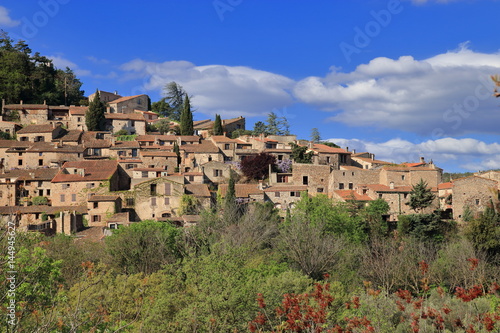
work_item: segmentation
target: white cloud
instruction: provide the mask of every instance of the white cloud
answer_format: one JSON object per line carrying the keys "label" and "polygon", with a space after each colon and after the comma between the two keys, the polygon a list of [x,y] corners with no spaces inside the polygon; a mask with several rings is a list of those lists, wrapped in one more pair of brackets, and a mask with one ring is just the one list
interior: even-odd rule
{"label": "white cloud", "polygon": [[14,27],[19,25],[20,23],[21,22],[17,20],[13,20],[9,15],[9,12],[7,8],[3,6],[0,6],[0,26],[9,27]]}
{"label": "white cloud", "polygon": [[472,138],[466,138],[458,139],[448,137],[435,140],[429,140],[418,143],[413,143],[409,141],[397,138],[384,142],[377,142],[355,139],[334,138],[327,140],[337,144],[343,147],[349,147],[349,150],[359,152],[367,151],[375,154],[377,159],[383,160],[396,163],[409,162],[415,162],[419,161],[420,157],[424,157],[428,161],[433,160],[437,166],[447,169],[447,166],[454,168],[458,167],[470,171],[474,171],[500,168],[500,144],[496,143],[488,143]]}
{"label": "white cloud", "polygon": [[140,59],[136,59],[122,65],[121,69],[126,72],[126,80],[142,79],[144,91],[156,91],[161,92],[164,86],[169,82],[174,81],[180,84],[193,98],[192,102],[199,112],[211,115],[217,113],[226,117],[263,115],[275,109],[284,107],[293,103],[293,98],[289,92],[293,87],[294,81],[284,76],[243,66],[233,66],[215,65],[199,66],[187,61],[167,61],[162,63],[148,62]]}
{"label": "white cloud", "polygon": [[330,120],[353,126],[367,126],[408,131],[428,135],[433,135],[433,139],[454,135],[461,135],[472,132],[487,133],[498,133],[496,125],[500,120],[500,109],[497,101],[492,96],[493,84],[489,78],[491,74],[500,73],[500,53],[489,54],[474,52],[467,48],[467,43],[463,43],[458,49],[423,60],[417,60],[410,56],[403,56],[398,59],[392,59],[381,57],[373,59],[367,64],[359,65],[353,72],[343,73],[334,67],[326,77],[308,77],[298,82],[294,89],[294,94],[300,101],[334,113]]}
{"label": "white cloud", "polygon": [[59,69],[63,69],[63,70],[67,67],[68,67],[73,70],[76,70],[78,67],[75,63],[59,55],[55,55],[57,56],[46,56],[50,59],[51,59],[55,67]]}
{"label": "white cloud", "polygon": [[101,59],[94,56],[87,56],[86,59],[95,64],[103,65],[104,64],[109,64],[110,62],[109,60],[105,59]]}

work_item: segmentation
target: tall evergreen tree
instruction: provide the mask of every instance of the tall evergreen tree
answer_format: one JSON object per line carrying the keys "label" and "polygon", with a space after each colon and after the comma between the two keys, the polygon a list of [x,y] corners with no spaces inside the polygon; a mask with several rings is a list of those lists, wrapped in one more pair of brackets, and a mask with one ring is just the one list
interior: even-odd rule
{"label": "tall evergreen tree", "polygon": [[95,131],[104,130],[105,120],[105,115],[106,107],[105,103],[100,100],[100,94],[98,89],[96,92],[94,99],[90,102],[89,107],[86,113],[86,125],[88,131]]}
{"label": "tall evergreen tree", "polygon": [[229,170],[230,174],[228,185],[228,187],[225,198],[225,205],[226,209],[231,209],[229,208],[235,207],[234,206],[236,202],[235,187],[235,183],[232,169]]}
{"label": "tall evergreen tree", "polygon": [[184,101],[184,106],[183,110],[181,114],[180,125],[181,135],[193,135],[194,133],[193,117],[190,104],[189,97],[190,96],[186,95]]}
{"label": "tall evergreen tree", "polygon": [[173,150],[177,157],[177,168],[178,168],[181,162],[181,158],[179,146],[178,146],[177,142],[174,142],[174,145]]}
{"label": "tall evergreen tree", "polygon": [[183,87],[173,81],[169,83],[164,87],[166,101],[170,108],[165,110],[163,115],[170,118],[172,120],[177,121],[181,121],[181,116],[183,109],[184,97],[188,95],[183,88]]}
{"label": "tall evergreen tree", "polygon": [[412,190],[410,193],[410,199],[408,203],[407,203],[411,208],[417,212],[422,210],[430,206],[433,202],[436,197],[427,186],[427,184],[422,178],[418,184],[413,185]]}
{"label": "tall evergreen tree", "polygon": [[220,115],[216,114],[214,124],[213,131],[213,135],[223,135],[223,130],[222,123]]}
{"label": "tall evergreen tree", "polygon": [[311,141],[315,143],[319,143],[321,141],[321,137],[318,128],[313,128],[311,131]]}

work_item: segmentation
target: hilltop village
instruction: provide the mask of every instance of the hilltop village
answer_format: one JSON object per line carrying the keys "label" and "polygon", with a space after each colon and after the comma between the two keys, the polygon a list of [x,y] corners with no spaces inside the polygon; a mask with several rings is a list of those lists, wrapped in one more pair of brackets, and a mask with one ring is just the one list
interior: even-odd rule
{"label": "hilltop village", "polygon": [[[171,221],[177,225],[185,227],[196,224],[200,217],[182,208],[184,197],[191,197],[199,207],[212,207],[218,197],[225,197],[230,171],[241,174],[237,163],[263,152],[275,156],[276,161],[293,160],[288,170],[278,170],[270,167],[265,180],[245,182],[243,176],[235,186],[235,192],[238,202],[269,202],[284,214],[306,193],[310,196],[323,195],[338,201],[355,201],[362,204],[382,198],[391,206],[387,220],[396,221],[399,215],[413,212],[407,204],[412,187],[423,180],[436,196],[431,210],[441,209],[447,217],[461,222],[465,209],[475,212],[483,211],[494,195],[490,189],[498,189],[500,173],[492,171],[443,183],[441,169],[423,157],[417,162],[397,164],[379,160],[369,152],[357,152],[348,148],[336,148],[325,144],[298,140],[295,135],[243,136],[232,138],[232,132],[245,129],[245,117],[221,120],[225,135],[212,135],[214,120],[194,121],[194,135],[186,136],[164,133],[146,132],[147,127],[161,119],[158,114],[148,110],[148,95],[126,96],[100,91],[100,99],[108,105],[105,115],[106,131],[87,131],[85,117],[88,106],[54,106],[43,104],[2,104],[0,130],[12,136],[16,140],[0,140],[0,215],[15,216],[19,230],[71,234],[85,230],[81,235],[92,234],[99,238],[121,225],[125,226],[144,220]],[[312,157],[310,163],[298,163],[292,159],[292,147],[290,143],[307,148]],[[123,141],[115,134],[119,131],[131,139]]]}

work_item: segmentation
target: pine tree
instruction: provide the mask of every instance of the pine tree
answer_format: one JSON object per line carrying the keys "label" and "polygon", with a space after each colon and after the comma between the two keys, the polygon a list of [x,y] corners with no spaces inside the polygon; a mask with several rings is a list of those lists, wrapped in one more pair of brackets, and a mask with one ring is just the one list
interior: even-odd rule
{"label": "pine tree", "polygon": [[430,206],[433,202],[436,197],[427,186],[427,184],[422,178],[419,183],[413,186],[412,190],[410,193],[410,200],[407,204],[414,210],[417,212],[422,210]]}
{"label": "pine tree", "polygon": [[94,99],[90,103],[88,109],[86,113],[86,125],[88,131],[95,131],[104,130],[105,116],[106,107],[105,103],[100,100],[100,94],[98,89],[96,92]]}
{"label": "pine tree", "polygon": [[313,128],[311,131],[311,141],[315,143],[319,143],[321,141],[321,137],[318,128]]}
{"label": "pine tree", "polygon": [[235,188],[235,183],[233,175],[233,172],[230,168],[230,175],[228,185],[228,187],[225,198],[225,205],[226,209],[229,209],[233,207],[236,201]]}
{"label": "pine tree", "polygon": [[223,130],[222,123],[220,115],[216,114],[214,124],[213,131],[213,135],[223,135]]}
{"label": "pine tree", "polygon": [[181,135],[193,135],[194,133],[193,118],[190,105],[189,96],[186,95],[184,101],[184,107],[181,114],[180,125],[180,127]]}
{"label": "pine tree", "polygon": [[179,146],[178,146],[177,142],[174,142],[173,152],[176,154],[177,158],[177,169],[178,169],[181,162],[181,158]]}
{"label": "pine tree", "polygon": [[174,121],[180,121],[183,108],[184,96],[188,96],[187,95],[182,86],[173,81],[169,83],[164,87],[165,93],[165,100],[170,107],[164,111],[163,115]]}

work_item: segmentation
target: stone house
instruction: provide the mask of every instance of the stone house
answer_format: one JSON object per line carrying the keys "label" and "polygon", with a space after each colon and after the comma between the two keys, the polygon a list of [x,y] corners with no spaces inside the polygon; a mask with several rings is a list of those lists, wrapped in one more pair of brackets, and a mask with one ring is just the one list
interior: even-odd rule
{"label": "stone house", "polygon": [[184,193],[188,195],[194,196],[197,200],[199,206],[205,209],[209,208],[211,205],[211,195],[207,184],[185,184]]}
{"label": "stone house", "polygon": [[35,143],[30,143],[29,147],[25,147],[13,146],[6,150],[7,163],[9,167],[22,168],[56,167],[60,166],[66,162],[71,161],[77,161],[83,158],[85,149],[82,145],[63,145],[45,142],[37,142]]}
{"label": "stone house", "polygon": [[202,172],[196,172],[190,171],[192,172],[185,172],[180,174],[183,176],[184,176],[184,183],[187,184],[205,184],[205,180],[204,173]]}
{"label": "stone house", "polygon": [[48,124],[43,124],[39,125],[27,125],[18,131],[17,132],[17,141],[42,142],[50,142],[55,139],[64,134],[64,130],[59,126],[55,126]]}
{"label": "stone house", "polygon": [[117,160],[119,164],[121,170],[122,170],[127,174],[129,178],[133,178],[133,170],[142,166],[143,166],[142,160],[137,158],[133,159],[132,158],[128,159],[124,158],[121,158]]}
{"label": "stone house", "polygon": [[225,136],[212,136],[208,139],[210,140],[219,148],[222,153],[224,157],[224,161],[231,161],[235,160],[235,154],[236,148],[238,143],[241,143],[241,141],[237,139],[231,139]]}
{"label": "stone house", "polygon": [[[229,138],[232,134],[236,130],[240,129],[245,130],[245,118],[241,116],[240,117],[229,119],[221,119],[223,130]],[[212,135],[214,125],[214,121],[207,119],[208,120],[194,121],[194,128],[195,134],[206,138]]]}
{"label": "stone house", "polygon": [[67,124],[67,128],[70,130],[87,130],[86,123],[86,113],[88,110],[88,106],[70,106],[69,109],[69,118]]}
{"label": "stone house", "polygon": [[109,157],[116,159],[133,159],[139,157],[139,151],[140,147],[138,141],[115,141],[109,148]]}
{"label": "stone house", "polygon": [[263,189],[265,196],[265,201],[272,202],[275,208],[280,210],[293,209],[297,201],[301,200],[301,194],[308,191],[308,186],[304,185],[272,185],[274,186],[267,187]]}
{"label": "stone house", "polygon": [[438,188],[439,208],[442,210],[447,213],[450,218],[453,216],[453,183],[451,182],[448,182],[444,183],[438,184],[437,190]]}
{"label": "stone house", "polygon": [[212,142],[207,140],[203,140],[198,144],[185,144],[179,147],[181,154],[183,169],[182,171],[185,172],[193,170],[206,163],[212,161],[216,161],[223,162],[224,158],[218,147]]}
{"label": "stone house", "polygon": [[107,221],[115,214],[121,212],[122,206],[122,200],[120,196],[114,195],[92,195],[87,201],[88,216],[88,220],[89,226],[107,226]]}
{"label": "stone house", "polygon": [[353,200],[362,204],[367,204],[374,199],[365,194],[361,194],[353,190],[334,190],[333,192],[332,199],[344,202],[354,201]]}
{"label": "stone house", "polygon": [[167,169],[171,173],[173,173],[177,167],[177,154],[172,151],[164,150],[145,151],[141,150],[139,154],[142,161],[143,165],[149,168],[160,168],[166,171]]}
{"label": "stone house", "polygon": [[[235,195],[237,202],[241,203],[258,202],[264,202],[265,198],[265,195],[261,184],[235,184]],[[225,198],[226,192],[227,194],[228,184],[219,184],[219,192],[222,198]]]}
{"label": "stone house", "polygon": [[53,187],[52,190],[52,206],[78,205],[84,205],[91,194],[98,194],[99,192],[116,191],[120,189],[120,181],[118,175],[118,164],[116,160],[101,160],[97,161],[84,161],[66,162],[61,169],[52,180]]}
{"label": "stone house", "polygon": [[131,183],[131,187],[133,187],[137,184],[141,183],[148,179],[152,179],[160,177],[168,176],[168,174],[166,170],[162,168],[139,168],[141,167],[132,169]]}
{"label": "stone house", "polygon": [[3,105],[2,110],[2,119],[9,121],[14,121],[18,122],[23,125],[36,124],[42,124],[46,123],[49,118],[49,106],[45,104],[23,104],[21,100],[21,104],[11,104]]}
{"label": "stone house", "polygon": [[[4,121],[0,120],[0,131],[8,134],[12,137],[18,130],[22,128],[18,123],[8,121]],[[1,120],[1,116],[0,118]]]}
{"label": "stone house", "polygon": [[83,147],[85,147],[84,159],[107,159],[111,155],[110,151],[112,144],[111,140],[107,140],[103,139],[97,140],[87,140],[83,143]]}
{"label": "stone house", "polygon": [[365,152],[361,152],[363,153],[353,153],[351,156],[351,165],[354,166],[364,169],[374,169],[382,166],[389,165],[392,163],[384,161],[375,159],[375,155],[371,153]]}
{"label": "stone house", "polygon": [[[108,103],[123,97],[120,95],[119,95],[117,91],[113,92],[113,93],[100,90],[99,89],[100,100],[103,102]],[[89,102],[93,101],[96,95],[96,93],[94,93],[88,96],[88,98]]]}
{"label": "stone house", "polygon": [[[380,184],[368,184],[364,185],[359,185],[356,190],[358,194],[365,195],[371,198],[372,200],[381,199],[385,200],[389,205],[389,211],[390,221],[397,221],[399,215],[406,214],[411,214],[415,213],[407,204],[410,199],[411,186],[388,186]],[[433,207],[437,209],[437,204]]]}
{"label": "stone house", "polygon": [[64,130],[64,134],[54,139],[52,139],[52,142],[55,142],[60,144],[61,145],[78,145],[78,144],[82,143],[82,141],[83,131],[79,130],[70,130],[68,131]]}
{"label": "stone house", "polygon": [[490,202],[498,200],[498,181],[475,176],[471,176],[453,180],[452,194],[453,216],[455,220],[460,222],[463,221],[464,211],[468,208],[475,217],[480,212],[484,211]]}
{"label": "stone house", "polygon": [[166,177],[158,177],[160,178],[149,179],[134,185],[132,193],[133,197],[127,198],[128,202],[126,207],[133,207],[139,219],[140,220],[166,218],[173,216],[177,216],[181,198],[185,191],[185,187],[183,183],[175,181]]}
{"label": "stone house", "polygon": [[[135,110],[148,111],[148,105],[149,97],[144,94],[139,95],[122,97],[108,102],[108,110],[107,112],[111,114],[115,113],[126,114],[133,114]],[[141,115],[143,119],[145,118]]]}
{"label": "stone house", "polygon": [[293,181],[294,185],[303,185],[307,186],[308,193],[311,195],[315,195],[319,193],[328,195],[330,191],[329,184],[330,174],[333,168],[329,165],[320,165],[310,164],[294,163],[292,167],[292,173]]}
{"label": "stone house", "polygon": [[[37,169],[14,170],[6,171],[0,175],[0,206],[13,205],[28,205],[34,197],[46,197],[50,203],[52,183],[51,182],[52,179],[58,171],[58,169],[52,168],[35,168]],[[11,200],[12,197],[16,200]]]}
{"label": "stone house", "polygon": [[211,183],[216,184],[227,183],[230,176],[231,165],[230,164],[217,161],[211,161],[201,165],[201,169],[203,173],[205,178]]}
{"label": "stone house", "polygon": [[111,132],[115,133],[121,130],[126,130],[129,135],[133,134],[142,135],[146,135],[146,121],[143,115],[136,113],[120,114],[122,113],[105,113],[106,125],[106,129]]}
{"label": "stone house", "polygon": [[360,184],[380,184],[380,171],[373,169],[364,169],[354,166],[341,166],[339,170],[332,170],[332,171],[329,183],[331,190],[354,190]]}

